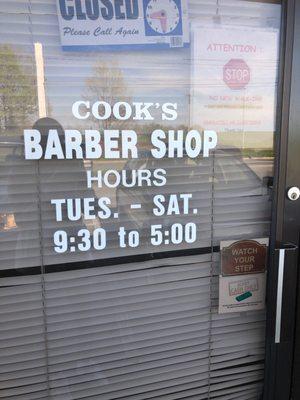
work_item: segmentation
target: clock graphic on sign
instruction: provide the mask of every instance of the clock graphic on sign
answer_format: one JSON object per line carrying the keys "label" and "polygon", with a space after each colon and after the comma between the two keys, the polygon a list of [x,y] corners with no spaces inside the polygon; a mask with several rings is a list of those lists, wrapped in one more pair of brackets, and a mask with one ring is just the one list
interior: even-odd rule
{"label": "clock graphic on sign", "polygon": [[181,12],[180,1],[176,0],[149,0],[146,5],[144,4],[145,18],[146,36],[157,35],[180,34],[182,34],[181,21]]}

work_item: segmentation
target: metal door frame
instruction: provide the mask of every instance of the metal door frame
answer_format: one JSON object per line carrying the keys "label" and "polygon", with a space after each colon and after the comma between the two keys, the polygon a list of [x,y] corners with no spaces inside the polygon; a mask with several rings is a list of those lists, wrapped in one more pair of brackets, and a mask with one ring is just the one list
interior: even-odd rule
{"label": "metal door frame", "polygon": [[264,391],[263,400],[295,400],[300,399],[300,383],[296,380],[300,375],[300,313],[297,319],[297,315],[300,311],[300,296],[296,296],[300,290],[299,279],[299,261],[300,199],[293,201],[287,198],[287,190],[291,187],[300,185],[300,20],[300,0],[286,0],[282,5],[282,30],[280,48],[280,64],[277,123],[275,150],[276,157],[275,166],[272,230],[270,248],[270,260],[268,273],[267,300],[266,357]]}

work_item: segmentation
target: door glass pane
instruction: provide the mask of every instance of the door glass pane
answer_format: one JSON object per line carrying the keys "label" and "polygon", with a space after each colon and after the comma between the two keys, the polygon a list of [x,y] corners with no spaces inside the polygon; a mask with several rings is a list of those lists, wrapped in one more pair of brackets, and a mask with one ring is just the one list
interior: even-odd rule
{"label": "door glass pane", "polygon": [[263,378],[265,311],[218,314],[220,259],[220,243],[225,240],[269,238],[272,196],[270,185],[273,174],[281,5],[275,3],[238,0],[186,0],[92,1],[19,0],[0,2],[0,226],[1,287],[6,287],[0,298],[0,307],[8,325],[0,327],[5,398],[22,399],[165,399],[188,398],[259,399]]}

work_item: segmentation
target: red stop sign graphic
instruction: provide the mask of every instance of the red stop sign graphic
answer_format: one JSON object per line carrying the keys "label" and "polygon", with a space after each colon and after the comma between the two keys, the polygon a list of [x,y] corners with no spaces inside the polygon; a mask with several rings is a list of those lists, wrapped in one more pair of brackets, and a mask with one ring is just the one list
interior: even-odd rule
{"label": "red stop sign graphic", "polygon": [[224,65],[223,70],[223,79],[227,86],[231,89],[235,90],[242,89],[246,87],[250,80],[250,68],[243,59],[232,59]]}

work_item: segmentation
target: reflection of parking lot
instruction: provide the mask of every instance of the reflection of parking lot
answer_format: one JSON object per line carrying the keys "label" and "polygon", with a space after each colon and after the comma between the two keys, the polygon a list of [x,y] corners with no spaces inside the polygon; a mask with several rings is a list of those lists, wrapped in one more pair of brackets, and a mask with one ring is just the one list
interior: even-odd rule
{"label": "reflection of parking lot", "polygon": [[[160,223],[167,229],[174,221],[184,224],[189,221],[196,222],[199,230],[199,237],[203,238],[210,230],[212,217],[214,222],[214,236],[218,238],[228,237],[230,233],[229,227],[236,226],[232,236],[238,231],[240,235],[251,230],[255,224],[262,223],[269,215],[269,202],[270,194],[266,184],[268,175],[272,177],[272,158],[245,159],[239,149],[224,147],[216,150],[210,158],[190,159],[185,157],[180,160],[167,159],[155,160],[150,157],[149,152],[145,154],[144,162],[140,160],[141,167],[146,168],[164,167],[166,171],[167,181],[166,185],[160,188],[135,187],[129,188],[122,186],[118,187],[117,194],[117,203],[119,214],[119,219],[125,227],[132,228],[145,232],[144,237],[147,238],[147,229],[151,224]],[[163,215],[157,222],[153,214],[153,196],[157,193],[163,193],[167,202],[172,193],[189,193],[193,196],[191,206],[188,215],[179,215],[175,216]],[[143,204],[143,212],[139,214],[133,212],[129,206],[133,203]],[[132,170],[139,167],[132,159],[126,163],[126,169]],[[193,213],[194,208],[197,212]]]}
{"label": "reflection of parking lot", "polygon": [[[249,169],[253,171],[258,178],[262,179],[267,176],[273,176],[273,157],[243,157],[243,161]],[[127,160],[103,160],[95,160],[88,162],[91,165],[86,165],[86,168],[92,168],[94,174],[96,177],[97,171],[104,171],[110,169],[121,171],[127,163]],[[112,206],[115,207],[117,206],[117,201],[116,196],[117,188],[111,188],[104,186],[100,188],[95,184],[93,188],[97,196],[98,197],[105,196],[110,198],[112,202]]]}

